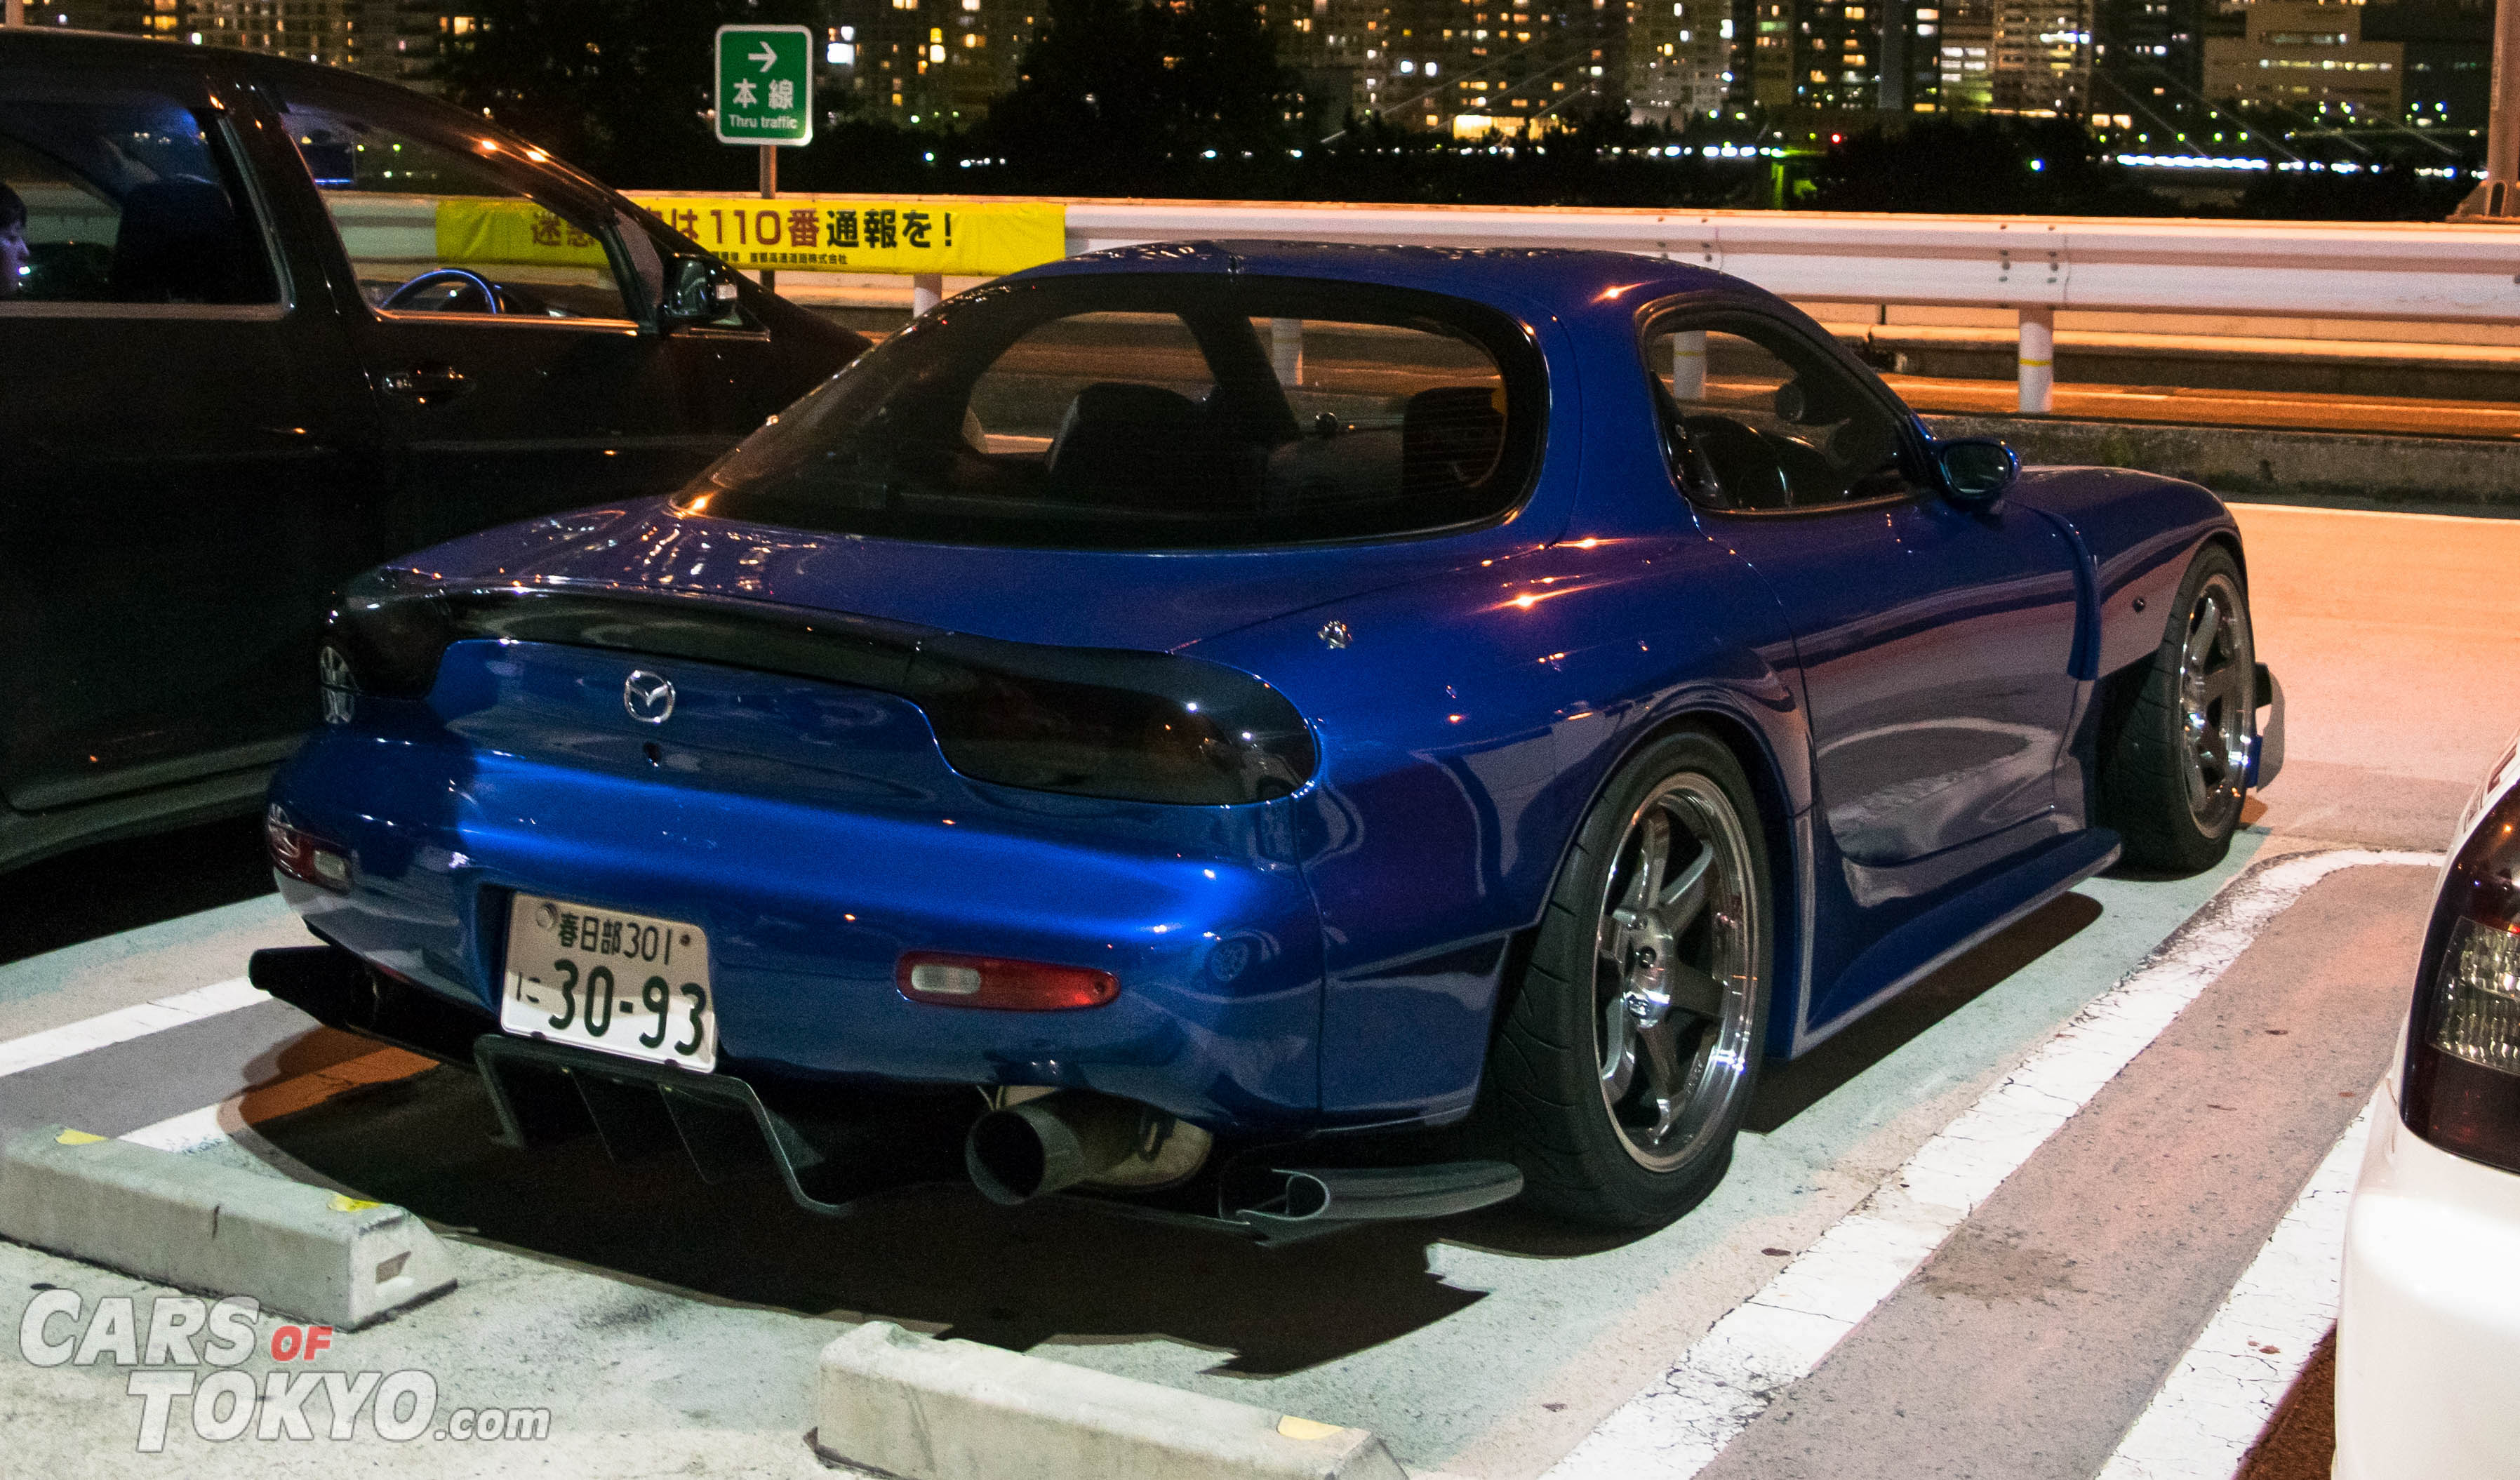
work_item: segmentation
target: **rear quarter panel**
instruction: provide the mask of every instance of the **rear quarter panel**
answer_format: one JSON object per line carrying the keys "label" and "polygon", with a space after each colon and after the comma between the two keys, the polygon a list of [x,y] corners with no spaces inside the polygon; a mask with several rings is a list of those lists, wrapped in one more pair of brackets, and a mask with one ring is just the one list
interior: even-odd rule
{"label": "rear quarter panel", "polygon": [[[1325,755],[1319,782],[1304,793],[1299,848],[1323,921],[1327,980],[1322,1030],[1324,1113],[1330,1123],[1375,1124],[1458,1114],[1474,1099],[1511,936],[1538,921],[1573,830],[1621,756],[1681,714],[1710,715],[1748,740],[1750,769],[1775,794],[1780,817],[1809,802],[1799,698],[1778,670],[1790,649],[1779,610],[1754,575],[1699,534],[1588,540],[1337,603],[1196,645],[1192,652],[1256,673],[1283,691],[1314,725]],[[1349,647],[1331,650],[1319,633],[1332,619],[1346,625]],[[1786,875],[1781,830],[1775,844],[1779,881]]]}

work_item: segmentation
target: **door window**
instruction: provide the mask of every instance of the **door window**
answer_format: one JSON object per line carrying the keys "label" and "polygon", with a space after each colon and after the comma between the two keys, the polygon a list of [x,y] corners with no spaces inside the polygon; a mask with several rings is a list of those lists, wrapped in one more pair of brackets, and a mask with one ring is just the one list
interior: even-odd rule
{"label": "door window", "polygon": [[[298,100],[284,108],[283,123],[314,180],[368,302],[380,311],[558,319],[624,320],[634,317],[633,304],[608,248],[606,223],[537,188],[531,169],[501,157],[507,147],[497,140],[433,139],[373,121],[342,109]],[[654,301],[656,276],[652,246],[641,269],[647,301]],[[627,237],[634,250],[648,240],[635,231]]]}
{"label": "door window", "polygon": [[1899,422],[1879,397],[1824,351],[1782,326],[1749,318],[1702,318],[1663,321],[1646,334],[1643,349],[1659,392],[1666,445],[1675,476],[1691,500],[1706,508],[1741,511],[1773,511],[1829,507],[1908,495],[1912,489],[1903,470]]}
{"label": "door window", "polygon": [[223,305],[274,303],[279,294],[264,239],[212,121],[166,94],[136,88],[22,85],[14,78],[0,85],[0,302]]}

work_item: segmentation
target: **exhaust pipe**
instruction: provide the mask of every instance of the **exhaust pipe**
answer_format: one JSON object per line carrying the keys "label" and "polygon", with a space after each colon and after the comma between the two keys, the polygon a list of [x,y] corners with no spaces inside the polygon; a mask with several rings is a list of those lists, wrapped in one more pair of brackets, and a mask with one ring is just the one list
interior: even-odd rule
{"label": "exhaust pipe", "polygon": [[972,1126],[966,1143],[966,1168],[975,1187],[992,1201],[1009,1207],[1087,1182],[1139,1188],[1166,1186],[1192,1175],[1205,1160],[1211,1144],[1208,1134],[1149,1106],[1086,1091],[1066,1090],[1042,1095],[987,1112]]}

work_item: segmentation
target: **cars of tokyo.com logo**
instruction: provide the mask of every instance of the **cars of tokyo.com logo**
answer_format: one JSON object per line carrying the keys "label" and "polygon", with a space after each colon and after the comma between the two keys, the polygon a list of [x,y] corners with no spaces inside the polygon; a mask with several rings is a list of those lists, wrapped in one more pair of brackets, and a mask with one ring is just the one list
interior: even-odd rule
{"label": "cars of tokyo.com logo", "polygon": [[[337,1333],[331,1325],[275,1323],[264,1335],[259,1302],[250,1297],[105,1296],[90,1305],[76,1291],[39,1284],[19,1322],[19,1352],[26,1362],[44,1368],[107,1364],[129,1369],[125,1392],[141,1402],[137,1449],[152,1454],[163,1452],[178,1399],[185,1400],[190,1427],[199,1439],[216,1444],[251,1435],[256,1440],[354,1440],[364,1415],[369,1433],[389,1443],[428,1437],[463,1441],[540,1440],[549,1434],[549,1409],[455,1408],[440,1415],[436,1377],[423,1368],[347,1370],[310,1366],[328,1358],[338,1361]],[[242,1365],[265,1357],[274,1366],[258,1376]]]}

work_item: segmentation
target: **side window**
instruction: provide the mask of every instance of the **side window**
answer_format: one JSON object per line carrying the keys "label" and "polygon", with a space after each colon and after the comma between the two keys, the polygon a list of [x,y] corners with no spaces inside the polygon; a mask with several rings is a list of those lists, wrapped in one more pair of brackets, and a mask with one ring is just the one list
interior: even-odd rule
{"label": "side window", "polygon": [[0,84],[0,302],[233,305],[275,303],[279,293],[263,236],[210,118],[164,94],[142,89],[26,85],[13,77]]}
{"label": "side window", "polygon": [[[629,295],[605,247],[603,222],[543,197],[529,169],[503,161],[495,140],[470,147],[378,124],[338,108],[292,99],[283,112],[284,124],[313,178],[369,304],[382,311],[617,320],[633,317]],[[657,285],[648,283],[642,296],[652,303]]]}
{"label": "side window", "polygon": [[1487,483],[1504,460],[1507,395],[1504,374],[1489,350],[1465,336],[1429,325],[1393,325],[1303,319],[1254,321],[1302,435],[1271,456],[1271,480],[1299,503],[1399,499],[1460,502],[1466,491]]}
{"label": "side window", "polygon": [[[973,383],[965,422],[966,438],[974,449],[988,454],[1047,458],[1064,430],[1074,453],[1087,441],[1113,441],[1112,456],[1124,456],[1132,443],[1141,457],[1161,455],[1164,443],[1206,420],[1199,407],[1212,396],[1215,381],[1194,336],[1181,318],[1171,313],[1082,313],[1044,322],[1018,337]],[[1108,425],[1123,434],[1107,438],[1101,427]]]}
{"label": "side window", "polygon": [[1784,328],[1753,319],[1667,320],[1648,330],[1643,348],[1659,393],[1673,473],[1691,500],[1709,508],[1755,511],[1823,507],[1904,495],[1912,488],[1901,468],[1899,424],[1877,397],[1831,358]]}

